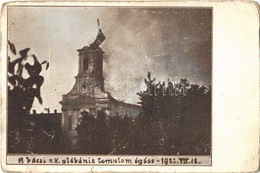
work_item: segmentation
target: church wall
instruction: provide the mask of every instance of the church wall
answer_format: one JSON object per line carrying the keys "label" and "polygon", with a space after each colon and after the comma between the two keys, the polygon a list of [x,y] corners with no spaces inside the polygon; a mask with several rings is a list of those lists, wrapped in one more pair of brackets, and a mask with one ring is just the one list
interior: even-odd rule
{"label": "church wall", "polygon": [[123,116],[127,115],[128,116],[134,118],[138,116],[141,111],[141,107],[138,106],[125,103],[112,103],[111,106],[111,116],[117,116],[115,115]]}
{"label": "church wall", "polygon": [[72,121],[73,125],[72,123],[72,129],[75,129],[77,127],[78,117],[78,112],[75,108],[73,111],[73,123]]}
{"label": "church wall", "polygon": [[73,149],[77,144],[77,138],[76,140],[77,133],[74,129],[77,125],[78,118],[78,114],[77,110],[69,109],[63,109],[62,114],[62,120],[63,136],[65,140],[66,145],[69,145],[66,147]]}
{"label": "church wall", "polygon": [[66,111],[62,110],[62,114],[61,121],[62,131],[64,131],[65,125],[65,123]]}
{"label": "church wall", "polygon": [[139,115],[141,111],[141,107],[135,106],[137,107],[135,107],[131,105],[126,105],[127,109],[127,115],[131,117],[135,117],[134,118],[138,116]]}
{"label": "church wall", "polygon": [[63,131],[66,133],[64,134],[70,135],[68,136],[74,135],[73,129],[76,127],[77,119],[77,112],[72,109],[66,109],[68,110],[63,110],[62,113],[62,125]]}

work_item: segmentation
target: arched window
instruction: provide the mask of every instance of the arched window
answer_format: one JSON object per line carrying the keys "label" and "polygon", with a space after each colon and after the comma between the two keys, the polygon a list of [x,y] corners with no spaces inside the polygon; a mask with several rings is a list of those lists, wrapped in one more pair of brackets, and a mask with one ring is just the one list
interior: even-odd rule
{"label": "arched window", "polygon": [[72,116],[69,116],[68,119],[68,130],[72,130]]}
{"label": "arched window", "polygon": [[88,70],[88,58],[86,56],[83,60],[83,70]]}

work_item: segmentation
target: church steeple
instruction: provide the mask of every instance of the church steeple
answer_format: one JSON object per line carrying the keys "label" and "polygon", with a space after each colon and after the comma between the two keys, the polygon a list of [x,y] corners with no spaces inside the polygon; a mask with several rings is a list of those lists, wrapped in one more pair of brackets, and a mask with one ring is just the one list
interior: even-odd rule
{"label": "church steeple", "polygon": [[79,81],[83,81],[90,85],[94,82],[99,84],[101,87],[101,89],[104,93],[104,87],[103,68],[103,54],[104,54],[103,50],[99,47],[104,40],[105,40],[105,36],[102,32],[101,28],[100,27],[99,19],[97,19],[98,25],[98,33],[96,37],[95,41],[88,46],[83,47],[82,49],[78,49],[79,55],[79,67],[78,74],[76,78],[79,78]]}

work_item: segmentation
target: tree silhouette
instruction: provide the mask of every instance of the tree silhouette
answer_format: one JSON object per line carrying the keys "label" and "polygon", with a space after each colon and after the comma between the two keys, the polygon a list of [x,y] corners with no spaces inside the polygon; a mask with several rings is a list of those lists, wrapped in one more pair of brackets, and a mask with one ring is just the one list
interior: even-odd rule
{"label": "tree silhouette", "polygon": [[96,117],[88,112],[85,111],[81,113],[82,117],[80,118],[80,122],[78,126],[77,125],[76,130],[78,133],[78,151],[75,151],[79,153],[92,154],[106,154],[109,152],[108,131],[106,123],[106,115],[104,111],[100,110],[99,112],[98,110]]}
{"label": "tree silhouette", "polygon": [[211,90],[203,86],[199,86],[195,84],[190,84],[187,79],[181,79],[180,82],[173,84],[169,79],[167,87],[164,82],[155,83],[155,78],[151,81],[151,74],[149,71],[145,81],[147,89],[138,93],[140,100],[139,104],[141,104],[143,111],[143,121],[149,122],[147,124],[143,122],[138,133],[146,133],[141,136],[146,136],[146,150],[145,154],[150,154],[149,151],[153,151],[154,154],[210,154],[211,118]]}
{"label": "tree silhouette", "polygon": [[[26,48],[18,52],[20,57],[13,60],[12,61],[10,56],[8,56],[8,152],[32,152],[32,150],[35,146],[35,142],[32,138],[33,135],[35,135],[35,128],[37,128],[35,124],[30,122],[26,119],[26,115],[30,112],[34,99],[37,98],[40,104],[42,104],[42,100],[40,92],[40,89],[45,79],[40,74],[42,70],[42,66],[35,55],[32,55],[34,63],[35,64],[31,65],[25,62],[31,57],[28,53],[31,48]],[[16,55],[16,49],[14,44],[8,41],[10,52],[14,55]],[[29,76],[28,78],[24,78],[26,71]],[[46,60],[43,64],[48,63]],[[23,65],[25,63],[27,64]]]}

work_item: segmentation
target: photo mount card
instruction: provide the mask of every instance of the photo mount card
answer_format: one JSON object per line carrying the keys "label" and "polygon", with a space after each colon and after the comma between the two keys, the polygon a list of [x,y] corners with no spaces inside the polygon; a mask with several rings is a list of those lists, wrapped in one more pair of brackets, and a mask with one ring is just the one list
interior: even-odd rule
{"label": "photo mount card", "polygon": [[81,3],[65,2],[11,2],[4,5],[2,12],[2,97],[2,152],[2,167],[4,171],[61,172],[111,171],[176,172],[236,172],[257,170],[259,162],[259,49],[259,21],[258,6],[251,2],[166,2],[119,2],[87,2]]}

